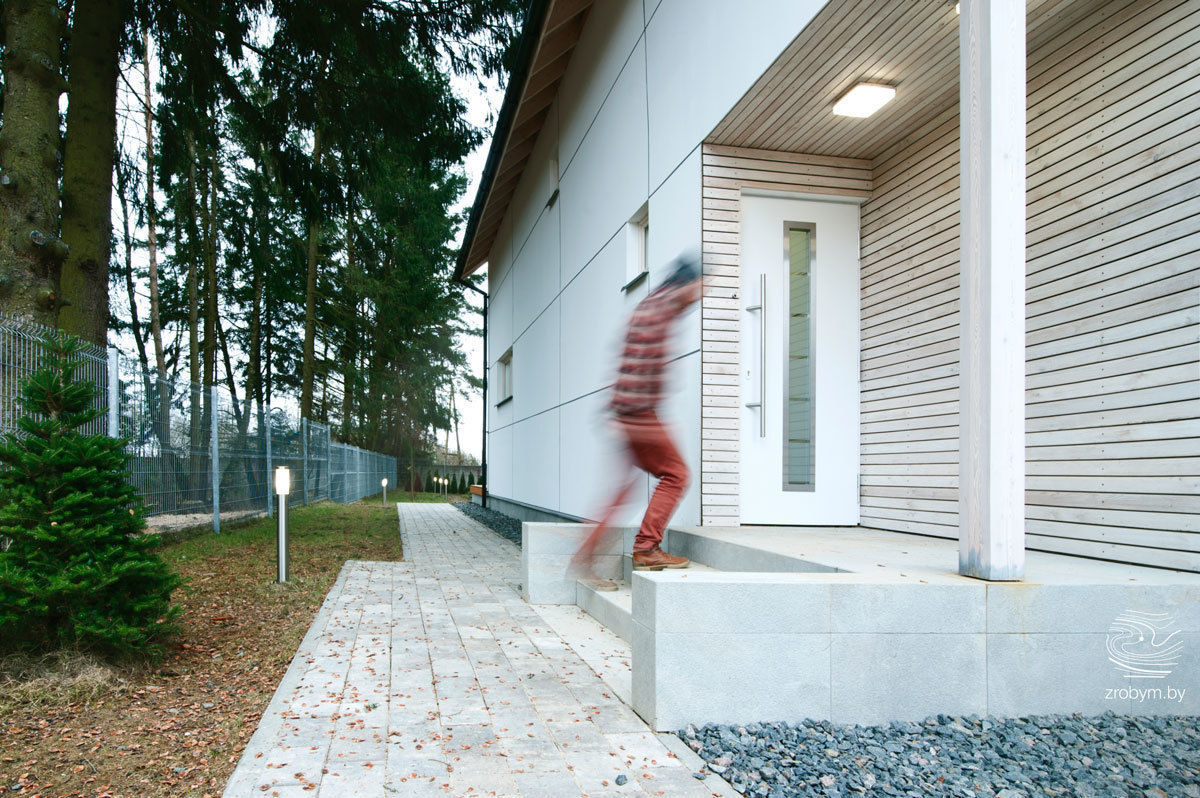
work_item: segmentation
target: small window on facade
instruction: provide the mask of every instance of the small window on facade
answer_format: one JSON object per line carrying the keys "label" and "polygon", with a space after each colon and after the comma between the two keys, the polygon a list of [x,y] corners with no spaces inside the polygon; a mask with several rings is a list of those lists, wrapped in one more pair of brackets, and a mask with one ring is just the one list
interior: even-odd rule
{"label": "small window on facade", "polygon": [[497,404],[498,405],[512,398],[513,392],[513,375],[512,360],[513,356],[511,348],[499,359],[497,366],[497,393],[499,397]]}
{"label": "small window on facade", "polygon": [[626,225],[627,261],[626,282],[623,290],[628,290],[639,284],[648,273],[649,265],[649,244],[650,226],[648,212],[648,206],[643,205]]}

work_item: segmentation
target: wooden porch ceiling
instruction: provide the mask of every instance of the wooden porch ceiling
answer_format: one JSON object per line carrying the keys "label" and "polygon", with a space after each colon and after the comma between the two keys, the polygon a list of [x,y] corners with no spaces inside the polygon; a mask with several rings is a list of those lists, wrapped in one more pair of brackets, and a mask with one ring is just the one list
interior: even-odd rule
{"label": "wooden porch ceiling", "polygon": [[506,130],[497,130],[489,157],[490,176],[485,172],[484,181],[475,199],[476,206],[466,236],[467,251],[458,266],[462,276],[470,275],[486,261],[509,203],[531,154],[549,109],[557,95],[558,87],[581,33],[593,0],[550,0],[523,86],[511,86],[504,104],[516,103],[511,123]]}
{"label": "wooden porch ceiling", "polygon": [[[830,156],[874,159],[924,123],[958,102],[958,17],[953,0],[868,0],[831,0],[775,61],[711,133],[707,142],[729,146]],[[1027,7],[1027,50],[1032,50],[1083,17],[1095,13],[1109,13],[1104,0],[1029,0]],[[869,119],[834,116],[831,109],[836,101],[857,82],[876,82],[896,86],[896,97]]]}

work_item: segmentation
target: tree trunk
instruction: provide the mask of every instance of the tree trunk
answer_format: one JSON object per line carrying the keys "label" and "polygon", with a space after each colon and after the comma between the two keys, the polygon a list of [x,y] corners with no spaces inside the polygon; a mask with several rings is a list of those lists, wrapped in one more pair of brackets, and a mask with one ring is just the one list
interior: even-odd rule
{"label": "tree trunk", "polygon": [[154,162],[153,101],[150,73],[150,35],[148,28],[143,31],[143,38],[145,61],[143,74],[146,163],[146,210],[149,291],[150,332],[154,351],[157,377],[155,381],[158,410],[158,422],[155,429],[160,445],[163,475],[173,475],[175,471],[171,447],[170,394],[171,390],[166,378],[167,368],[162,336],[161,305],[157,256],[157,210],[155,197]]}
{"label": "tree trunk", "polygon": [[216,356],[218,343],[216,329],[217,305],[217,254],[216,210],[218,182],[218,170],[216,152],[210,155],[208,169],[201,176],[203,221],[204,229],[202,233],[205,295],[204,300],[203,380],[205,386],[216,385]]}
{"label": "tree trunk", "polygon": [[[256,401],[259,412],[263,411],[264,399],[262,387],[261,361],[262,333],[261,317],[263,302],[263,286],[266,263],[266,254],[269,248],[267,225],[263,218],[267,213],[267,201],[257,184],[252,195],[254,204],[252,210],[253,218],[254,240],[253,249],[249,260],[251,271],[252,304],[249,319],[249,343],[247,385],[247,395]],[[256,180],[262,179],[261,174],[257,174]]]}
{"label": "tree trunk", "polygon": [[56,290],[66,247],[60,240],[60,205],[57,174],[59,134],[58,99],[67,86],[60,73],[60,37],[62,25],[55,0],[5,0],[1,9],[5,36],[3,58],[4,104],[0,138],[0,309],[20,319],[54,327],[58,310]]}
{"label": "tree trunk", "polygon": [[[209,153],[207,169],[202,172],[202,205],[204,229],[201,236],[204,242],[203,251],[204,281],[203,398],[204,402],[203,427],[209,434],[211,443],[214,414],[217,414],[216,425],[220,425],[220,411],[219,400],[215,403],[211,387],[217,384],[217,304],[216,233],[217,155],[216,151]],[[210,460],[208,474],[211,479],[213,466]]]}
{"label": "tree trunk", "polygon": [[343,341],[342,358],[343,391],[342,402],[342,439],[349,442],[353,421],[355,388],[354,366],[359,335],[358,320],[358,278],[356,273],[357,265],[354,248],[355,224],[355,207],[352,197],[348,207],[346,234],[346,287],[347,297],[346,306],[350,315],[346,322]]}
{"label": "tree trunk", "polygon": [[201,252],[196,214],[196,204],[195,199],[197,186],[196,149],[193,135],[189,131],[187,135],[190,166],[186,190],[187,195],[185,224],[188,232],[189,250],[187,280],[189,333],[188,339],[189,353],[189,379],[194,384],[201,383],[201,366],[199,354],[199,309],[198,262]]}
{"label": "tree trunk", "polygon": [[146,56],[144,75],[144,107],[146,150],[146,175],[147,197],[146,204],[148,236],[147,240],[150,301],[150,321],[156,367],[161,377],[166,375],[166,367],[162,339],[161,312],[156,234],[157,212],[155,197],[154,166],[153,102],[151,88],[149,56],[150,50],[149,29],[142,34]]}
{"label": "tree trunk", "polygon": [[[316,302],[318,254],[320,227],[319,211],[314,209],[314,218],[310,220],[308,231],[307,262],[307,271],[303,349],[301,399],[301,417],[311,418],[313,401],[315,366],[314,360],[315,354]],[[319,126],[314,130],[313,161],[319,171],[322,157],[321,142],[321,130]]]}
{"label": "tree trunk", "polygon": [[[131,327],[143,373],[149,372],[149,366],[144,334],[142,330],[137,306],[132,255],[133,246],[126,190],[128,186],[126,180],[119,180],[118,191],[121,209],[122,225],[122,237],[124,253],[124,274],[130,310]],[[146,400],[150,402],[150,393],[147,392]]]}
{"label": "tree trunk", "polygon": [[70,90],[63,157],[62,238],[71,249],[61,271],[60,298],[65,301],[59,315],[59,324],[68,332],[98,345],[106,345],[109,313],[108,281],[111,252],[111,198],[116,136],[116,88],[118,73],[119,41],[123,23],[120,0],[93,0],[76,4],[70,47]]}
{"label": "tree trunk", "polygon": [[188,132],[189,168],[186,190],[186,217],[184,221],[188,234],[188,271],[187,275],[189,371],[190,388],[189,439],[190,456],[188,493],[190,501],[201,501],[204,495],[203,466],[205,459],[203,432],[203,407],[201,383],[201,366],[199,348],[199,259],[202,251],[199,236],[196,214],[197,171],[196,166],[196,148],[193,134]]}
{"label": "tree trunk", "polygon": [[452,424],[453,423],[456,446],[457,464],[463,464],[463,460],[459,430],[459,417],[456,408],[456,389],[453,379],[451,381],[451,394],[450,399]]}

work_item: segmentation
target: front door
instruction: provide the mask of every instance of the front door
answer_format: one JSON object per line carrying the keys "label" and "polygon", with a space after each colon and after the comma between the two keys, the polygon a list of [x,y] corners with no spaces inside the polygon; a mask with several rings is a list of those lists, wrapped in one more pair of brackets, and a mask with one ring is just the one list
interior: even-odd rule
{"label": "front door", "polygon": [[859,206],[854,203],[743,195],[741,210],[742,325],[741,330],[740,506],[742,524],[807,525],[856,525],[859,520]]}

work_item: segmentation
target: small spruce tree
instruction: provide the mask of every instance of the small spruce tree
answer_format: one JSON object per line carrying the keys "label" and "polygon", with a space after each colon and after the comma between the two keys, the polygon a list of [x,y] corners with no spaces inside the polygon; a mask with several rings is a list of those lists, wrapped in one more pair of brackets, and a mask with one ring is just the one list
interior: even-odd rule
{"label": "small spruce tree", "polygon": [[42,367],[23,383],[21,403],[26,414],[18,420],[19,434],[6,434],[0,444],[0,538],[9,544],[0,554],[0,650],[45,651],[55,649],[84,650],[111,657],[156,659],[162,655],[164,641],[176,631],[179,608],[171,606],[170,595],[181,581],[153,549],[154,541],[143,535],[145,506],[126,478],[125,441],[98,434],[85,436],[79,428],[101,415],[94,405],[96,384],[78,378],[80,342],[58,332],[46,340]]}

